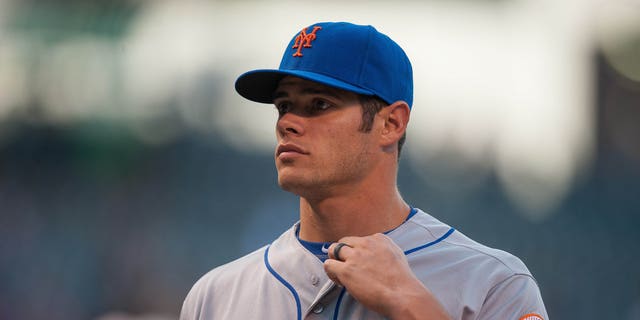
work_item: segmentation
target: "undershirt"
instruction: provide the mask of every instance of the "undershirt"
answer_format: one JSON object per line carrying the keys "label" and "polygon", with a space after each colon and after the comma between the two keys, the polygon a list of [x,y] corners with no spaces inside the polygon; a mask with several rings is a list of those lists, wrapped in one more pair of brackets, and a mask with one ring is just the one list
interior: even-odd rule
{"label": "undershirt", "polygon": [[[325,260],[328,259],[328,247],[334,242],[313,242],[307,241],[300,239],[299,234],[299,226],[295,233],[296,237],[302,246],[306,248],[310,252],[316,256],[323,264]],[[410,207],[410,211],[407,217],[403,223],[412,218],[417,212],[416,208]],[[386,234],[396,229],[396,228],[383,232]]]}

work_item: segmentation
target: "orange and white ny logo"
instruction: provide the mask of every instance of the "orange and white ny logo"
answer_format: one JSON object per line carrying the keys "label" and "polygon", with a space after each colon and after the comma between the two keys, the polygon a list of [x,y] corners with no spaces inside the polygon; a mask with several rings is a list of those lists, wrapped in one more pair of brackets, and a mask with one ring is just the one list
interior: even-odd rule
{"label": "orange and white ny logo", "polygon": [[319,26],[314,26],[311,33],[307,33],[307,28],[302,29],[295,39],[293,48],[298,50],[292,55],[295,57],[302,57],[303,55],[301,52],[302,48],[311,48],[311,42],[316,39],[316,32],[322,28]]}

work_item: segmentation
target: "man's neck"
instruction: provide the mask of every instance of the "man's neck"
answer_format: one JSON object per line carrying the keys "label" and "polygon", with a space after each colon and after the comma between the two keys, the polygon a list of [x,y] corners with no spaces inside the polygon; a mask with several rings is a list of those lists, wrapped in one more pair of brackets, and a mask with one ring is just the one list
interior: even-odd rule
{"label": "man's neck", "polygon": [[336,241],[345,236],[364,236],[387,231],[392,229],[403,223],[409,213],[410,208],[401,197],[396,188],[390,191],[377,190],[376,194],[364,193],[338,196],[322,199],[310,200],[300,197],[300,217],[301,221],[300,238],[304,240],[318,242],[327,242]]}

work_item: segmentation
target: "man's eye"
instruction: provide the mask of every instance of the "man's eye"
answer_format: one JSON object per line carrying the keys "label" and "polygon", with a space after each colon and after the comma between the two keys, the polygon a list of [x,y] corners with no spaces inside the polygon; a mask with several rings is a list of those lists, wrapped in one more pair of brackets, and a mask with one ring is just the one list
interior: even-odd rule
{"label": "man's eye", "polygon": [[280,115],[282,115],[286,113],[290,110],[290,103],[286,102],[279,102],[281,103],[277,103],[275,106],[278,111]]}
{"label": "man's eye", "polygon": [[312,103],[312,106],[315,111],[318,111],[325,110],[331,107],[332,105],[332,104],[325,100],[321,99],[314,99]]}

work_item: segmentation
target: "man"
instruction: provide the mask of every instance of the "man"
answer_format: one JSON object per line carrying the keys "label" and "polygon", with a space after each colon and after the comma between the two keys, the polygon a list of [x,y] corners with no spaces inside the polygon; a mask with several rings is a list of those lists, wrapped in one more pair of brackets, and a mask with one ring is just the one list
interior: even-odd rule
{"label": "man", "polygon": [[393,41],[370,26],[361,26],[348,23],[316,23],[296,33],[286,49],[279,69],[251,71],[239,76],[235,89],[244,97],[257,102],[274,104],[279,114],[276,126],[277,147],[274,154],[280,188],[300,196],[300,221],[271,244],[235,261],[214,269],[199,280],[185,299],[180,319],[499,319],[532,320],[547,319],[545,308],[535,281],[523,263],[510,254],[481,245],[422,211],[411,207],[402,199],[396,184],[398,161],[412,107],[413,86],[411,65],[403,50]]}

